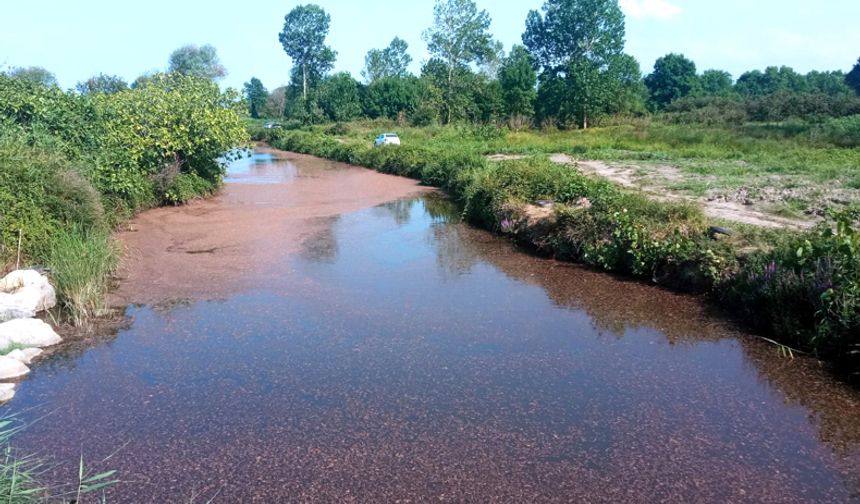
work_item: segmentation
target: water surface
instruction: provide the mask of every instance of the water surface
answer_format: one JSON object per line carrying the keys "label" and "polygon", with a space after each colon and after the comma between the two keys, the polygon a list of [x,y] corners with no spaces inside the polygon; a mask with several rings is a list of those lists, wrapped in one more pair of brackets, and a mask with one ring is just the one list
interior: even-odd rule
{"label": "water surface", "polygon": [[[857,393],[835,382],[812,361],[781,359],[773,348],[733,328],[698,299],[523,254],[506,241],[462,225],[453,206],[434,192],[369,205],[360,169],[277,155],[231,173],[227,194],[209,206],[162,210],[157,221],[183,211],[181,225],[227,226],[226,206],[294,208],[321,184],[347,183],[340,207],[322,211],[268,213],[256,239],[242,238],[243,248],[205,254],[171,251],[181,261],[212,260],[195,281],[219,283],[217,266],[244,257],[243,280],[206,296],[205,289],[187,290],[187,296],[170,296],[170,279],[157,283],[164,301],[129,306],[130,326],[105,342],[83,351],[58,351],[29,375],[11,405],[29,419],[53,411],[17,438],[24,449],[44,449],[65,464],[54,475],[74,475],[81,450],[93,461],[123,447],[109,463],[130,481],[110,490],[116,502],[169,502],[200,496],[222,502],[843,502],[857,500],[860,487],[860,414]],[[137,243],[144,258],[149,247],[163,251],[176,243]],[[218,254],[230,254],[228,262],[218,263]]]}

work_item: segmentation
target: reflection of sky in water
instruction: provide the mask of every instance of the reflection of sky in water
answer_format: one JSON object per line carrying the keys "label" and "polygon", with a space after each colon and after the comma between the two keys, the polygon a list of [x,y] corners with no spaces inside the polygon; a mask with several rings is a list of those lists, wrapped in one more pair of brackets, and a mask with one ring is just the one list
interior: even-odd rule
{"label": "reflection of sky in water", "polygon": [[285,183],[295,178],[297,174],[297,169],[293,163],[287,160],[277,159],[270,153],[262,153],[256,152],[249,156],[244,156],[228,164],[224,181],[227,183],[261,185]]}

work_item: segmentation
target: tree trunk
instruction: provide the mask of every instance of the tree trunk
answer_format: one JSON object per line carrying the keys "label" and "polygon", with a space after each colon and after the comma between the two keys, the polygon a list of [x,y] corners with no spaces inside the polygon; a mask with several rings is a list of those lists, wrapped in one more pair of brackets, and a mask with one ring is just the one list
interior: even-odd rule
{"label": "tree trunk", "polygon": [[588,129],[588,121],[587,104],[584,104],[583,107],[582,128],[584,129]]}
{"label": "tree trunk", "polygon": [[452,108],[451,104],[453,93],[453,64],[449,58],[448,73],[447,96],[446,100],[447,104],[447,119],[446,124],[450,124],[452,116]]}
{"label": "tree trunk", "polygon": [[307,68],[306,64],[302,64],[303,80],[303,98],[306,103],[307,101],[307,93],[308,89],[307,80]]}

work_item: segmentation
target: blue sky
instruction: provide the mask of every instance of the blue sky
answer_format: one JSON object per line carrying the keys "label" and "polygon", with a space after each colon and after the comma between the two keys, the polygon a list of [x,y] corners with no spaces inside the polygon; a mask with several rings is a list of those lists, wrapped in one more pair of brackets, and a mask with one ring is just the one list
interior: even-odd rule
{"label": "blue sky", "polygon": [[[125,2],[114,0],[4,0],[3,28],[0,32],[0,67],[40,65],[56,73],[62,87],[71,87],[77,82],[100,72],[119,75],[130,81],[145,71],[164,69],[171,50],[186,43],[213,43],[229,73],[223,84],[236,87],[256,75],[271,89],[287,80],[290,64],[277,39],[286,12],[301,2],[278,0],[252,0],[244,2],[221,2],[198,0],[149,0],[145,2]],[[637,58],[647,74],[657,57],[670,52],[681,52],[695,60],[699,69],[718,68],[727,70],[737,77],[743,70],[786,64],[800,71],[849,69],[860,55],[860,0],[846,0],[620,0],[627,17],[627,51]],[[420,33],[431,24],[433,0],[382,2],[338,0],[316,0],[333,17],[329,43],[339,54],[335,69],[348,71],[358,78],[366,51],[372,48],[386,46],[395,35],[408,41],[416,70],[427,52]],[[543,0],[477,0],[478,6],[488,11],[493,19],[492,33],[508,47],[520,41],[527,11],[541,7]]]}

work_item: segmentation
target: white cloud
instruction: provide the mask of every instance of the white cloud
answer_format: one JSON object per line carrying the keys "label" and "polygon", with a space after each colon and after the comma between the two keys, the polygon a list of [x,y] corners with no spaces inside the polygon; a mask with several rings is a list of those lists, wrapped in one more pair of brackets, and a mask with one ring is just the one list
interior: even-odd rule
{"label": "white cloud", "polygon": [[671,3],[667,0],[620,0],[620,5],[623,11],[632,18],[653,18],[663,20],[669,19],[679,14],[683,9]]}

